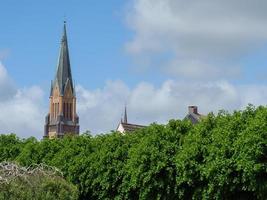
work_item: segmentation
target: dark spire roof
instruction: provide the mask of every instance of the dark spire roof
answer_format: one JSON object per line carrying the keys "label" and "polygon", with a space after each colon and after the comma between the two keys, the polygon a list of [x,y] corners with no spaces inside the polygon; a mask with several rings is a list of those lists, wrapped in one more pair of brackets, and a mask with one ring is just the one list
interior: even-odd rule
{"label": "dark spire roof", "polygon": [[127,117],[127,107],[125,105],[124,116],[124,123],[128,123],[127,120],[128,122]]}
{"label": "dark spire roof", "polygon": [[54,95],[53,94],[53,81],[51,79],[51,85],[50,92],[50,96]]}
{"label": "dark spire roof", "polygon": [[56,75],[54,82],[54,86],[55,85],[57,81],[60,90],[60,94],[63,95],[65,91],[65,89],[67,82],[70,82],[71,87],[73,94],[75,94],[72,80],[71,68],[70,63],[68,46],[66,28],[66,22],[64,21],[63,35],[62,35],[60,51],[58,62],[57,70]]}

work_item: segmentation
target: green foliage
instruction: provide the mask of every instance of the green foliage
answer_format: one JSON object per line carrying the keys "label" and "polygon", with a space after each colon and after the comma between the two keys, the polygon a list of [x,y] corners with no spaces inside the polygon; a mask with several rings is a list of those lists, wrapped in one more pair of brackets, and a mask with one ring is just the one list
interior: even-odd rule
{"label": "green foliage", "polygon": [[7,160],[13,160],[20,154],[22,141],[14,134],[7,135],[1,134],[0,137],[0,162]]}
{"label": "green foliage", "polygon": [[[189,121],[172,120],[166,125],[153,124],[146,128],[124,135],[115,132],[104,135],[99,135],[94,137],[87,133],[78,137],[67,137],[60,139],[36,141],[33,137],[22,141],[14,135],[0,135],[0,160],[14,160],[26,166],[35,163],[43,163],[60,168],[66,179],[76,185],[79,191],[79,199],[267,199],[267,108],[262,106],[256,108],[250,105],[243,111],[236,111],[231,114],[225,111],[220,111],[218,115],[210,114],[198,124],[193,126]],[[49,188],[57,188],[53,186]]]}

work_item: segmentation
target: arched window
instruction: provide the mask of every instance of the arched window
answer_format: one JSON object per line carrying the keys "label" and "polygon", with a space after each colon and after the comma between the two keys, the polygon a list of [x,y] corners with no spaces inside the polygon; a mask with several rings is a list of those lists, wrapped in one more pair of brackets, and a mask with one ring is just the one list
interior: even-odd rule
{"label": "arched window", "polygon": [[70,119],[72,119],[72,104],[70,102]]}
{"label": "arched window", "polygon": [[56,115],[56,107],[54,102],[53,104],[53,116],[55,119]]}
{"label": "arched window", "polygon": [[70,104],[66,103],[67,106],[66,115],[67,120],[69,117],[68,113],[69,115],[69,105]]}
{"label": "arched window", "polygon": [[58,106],[56,102],[55,104],[55,118],[57,118],[58,108]]}
{"label": "arched window", "polygon": [[54,118],[54,104],[52,104],[51,107],[52,107],[51,110],[51,118]]}
{"label": "arched window", "polygon": [[58,117],[59,109],[59,103],[57,103],[57,115]]}
{"label": "arched window", "polygon": [[63,104],[63,117],[65,118],[66,117],[66,113],[65,102]]}
{"label": "arched window", "polygon": [[65,103],[65,118],[67,118],[67,103]]}

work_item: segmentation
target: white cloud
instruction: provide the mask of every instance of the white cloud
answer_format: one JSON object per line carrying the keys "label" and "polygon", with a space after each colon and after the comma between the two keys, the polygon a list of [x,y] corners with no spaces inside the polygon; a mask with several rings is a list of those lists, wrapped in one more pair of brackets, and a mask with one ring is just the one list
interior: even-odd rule
{"label": "white cloud", "polygon": [[0,100],[7,100],[15,94],[16,92],[15,86],[13,82],[9,77],[7,71],[1,62],[0,63]]}
{"label": "white cloud", "polygon": [[236,78],[240,76],[241,74],[241,67],[237,66],[226,67],[219,64],[212,64],[198,60],[178,60],[174,59],[169,64],[161,69],[162,71],[167,73],[169,76],[176,77],[189,77],[193,79],[201,80],[207,80],[207,76],[209,76],[208,80],[213,79],[211,80],[217,79]]}
{"label": "white cloud", "polygon": [[43,133],[44,110],[43,101],[43,92],[39,86],[33,86],[29,88],[17,88],[8,75],[6,70],[4,66],[0,63],[0,133],[15,133],[22,137],[26,137],[33,136],[40,138]]}
{"label": "white cloud", "polygon": [[76,87],[77,101],[77,110],[80,120],[81,131],[89,130],[95,133],[99,133],[104,131],[106,132],[115,129],[119,122],[121,116],[122,110],[128,95],[129,95],[129,89],[123,82],[119,81],[108,81],[103,89],[99,89],[92,91],[86,89],[80,85]]}
{"label": "white cloud", "polygon": [[[129,122],[147,125],[153,122],[164,123],[173,118],[183,118],[187,113],[187,105],[197,105],[201,113],[206,114],[211,111],[217,112],[222,109],[231,110],[243,108],[249,103],[257,105],[265,105],[267,97],[267,86],[263,85],[245,85],[237,86],[232,84],[227,81],[215,81],[206,83],[200,82],[191,82],[168,80],[164,82],[158,87],[150,83],[144,82],[139,83],[134,88],[130,88],[123,82],[118,80],[116,81],[107,81],[104,87],[94,90],[89,90],[81,86],[77,86],[77,107],[80,120],[81,131],[90,130],[94,134],[101,133],[105,133],[115,129],[119,122],[124,109],[125,102],[127,102]],[[0,133],[9,133],[13,132],[22,137],[34,136],[42,139],[45,116],[48,110],[48,98],[44,97],[44,92],[40,87],[36,86],[25,88],[17,88],[12,85],[15,90],[8,90],[9,86],[4,80],[9,81],[10,79],[3,65],[1,65],[0,76],[0,83],[5,86],[7,91],[11,91],[7,98],[2,98],[3,92],[0,96]]]}
{"label": "white cloud", "polygon": [[236,109],[240,109],[245,107],[250,103],[257,105],[265,105],[267,94],[267,86],[253,85],[248,85],[236,86],[226,81],[211,82],[207,83],[199,82],[180,82],[170,80],[166,81],[158,88],[151,84],[144,82],[140,83],[131,89],[121,81],[109,81],[104,88],[93,91],[89,91],[81,86],[77,87],[78,109],[78,113],[80,117],[81,130],[83,131],[88,129],[94,133],[105,132],[116,128],[123,112],[125,100],[127,100],[129,123],[149,124],[153,122],[164,123],[173,118],[183,118],[187,113],[187,109],[188,105],[198,105],[201,113],[206,114],[211,111],[216,112],[222,109],[232,111]]}
{"label": "white cloud", "polygon": [[[141,60],[149,58],[152,66],[157,65],[157,57],[163,54],[167,54],[164,65],[167,71],[173,70],[174,66],[173,63],[176,63],[175,67],[180,69],[175,70],[180,77],[195,78],[196,71],[205,71],[205,66],[209,65],[209,74],[199,74],[203,77],[207,79],[217,78],[222,76],[221,71],[227,71],[226,78],[230,75],[236,75],[239,70],[239,66],[234,65],[228,61],[253,50],[261,45],[266,43],[267,39],[267,25],[266,27],[267,15],[266,10],[267,6],[267,2],[263,0],[237,0],[233,1],[227,0],[204,0],[200,1],[194,0],[187,1],[181,0],[133,0],[132,6],[127,11],[128,24],[135,34],[132,40],[127,43],[126,48],[135,58]],[[196,66],[191,64],[197,60]],[[233,70],[232,68],[238,68]]]}
{"label": "white cloud", "polygon": [[[128,112],[129,116],[129,123],[149,124],[153,122],[164,123],[173,118],[182,118],[187,114],[187,105],[198,105],[201,112],[205,114],[211,111],[217,111],[223,109],[231,110],[243,108],[250,102],[256,105],[265,104],[267,96],[267,86],[249,85],[235,86],[226,81],[212,82],[207,83],[199,82],[180,82],[169,80],[163,83],[159,88],[149,83],[143,82],[130,89],[126,84],[121,81],[108,81],[104,88],[91,91],[81,86],[77,86],[77,107],[80,118],[81,131],[89,130],[95,133],[107,132],[116,128],[119,122],[123,112],[125,101],[127,101]],[[29,88],[17,89],[15,93],[12,93],[8,100],[1,98],[0,103],[0,133],[7,133],[14,132],[23,137],[34,136],[38,138],[42,138],[45,114],[48,109],[43,102],[48,100],[39,86],[34,86]],[[2,65],[1,77],[8,77],[7,74],[4,76]]]}

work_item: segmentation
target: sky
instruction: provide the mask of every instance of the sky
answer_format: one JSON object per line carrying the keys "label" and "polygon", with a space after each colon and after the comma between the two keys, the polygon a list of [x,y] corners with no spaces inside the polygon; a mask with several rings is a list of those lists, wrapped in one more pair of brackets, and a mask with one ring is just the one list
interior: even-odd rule
{"label": "sky", "polygon": [[243,109],[250,103],[256,105],[266,105],[267,100],[267,2],[263,0],[188,0],[112,0],[106,1],[92,0],[70,1],[57,0],[36,1],[32,0],[17,1],[13,0],[7,1],[0,0],[0,133],[15,133],[21,137],[42,137],[44,122],[48,109],[50,83],[55,74],[64,20],[67,20],[67,30],[71,64],[77,95],[77,112],[80,118],[81,133],[88,130],[94,134],[105,133],[116,128],[122,115],[125,103],[127,105],[129,122],[146,125],[152,123],[166,123],[171,119],[182,119],[187,113],[188,105],[198,105],[200,113],[218,112],[223,109],[229,111]]}

